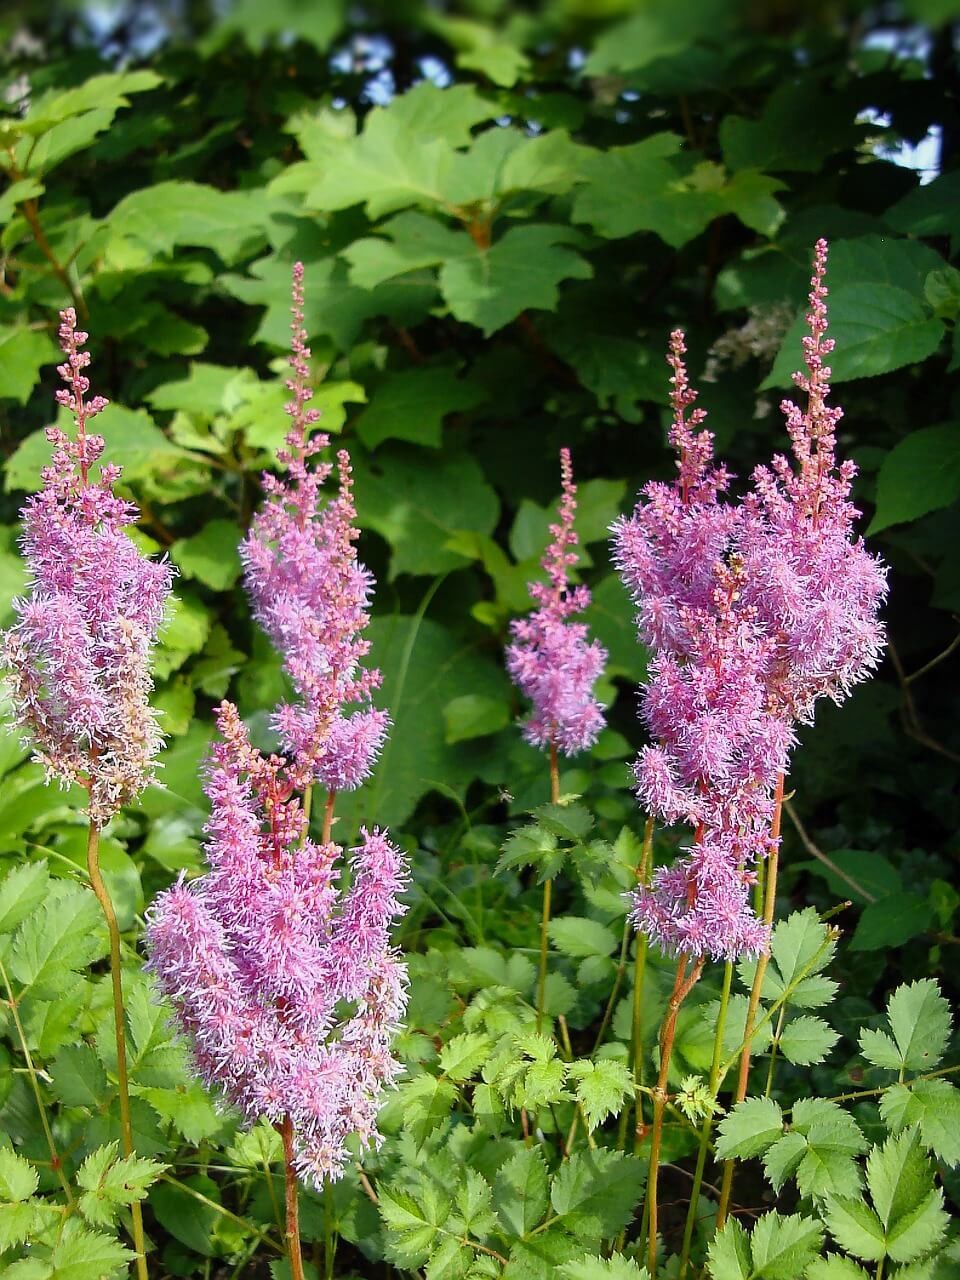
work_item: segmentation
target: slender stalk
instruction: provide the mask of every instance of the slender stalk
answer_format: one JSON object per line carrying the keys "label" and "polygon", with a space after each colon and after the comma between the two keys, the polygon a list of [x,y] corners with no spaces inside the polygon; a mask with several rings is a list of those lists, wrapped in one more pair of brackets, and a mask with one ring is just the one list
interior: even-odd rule
{"label": "slender stalk", "polygon": [[19,1013],[18,1006],[6,969],[0,959],[0,971],[20,1045],[27,1065],[27,1070],[36,1102],[51,1158],[51,1165],[57,1176],[65,1195],[68,1205],[72,1206],[75,1201],[63,1170],[63,1164],[48,1120],[46,1108],[39,1085],[37,1074]]}
{"label": "slender stalk", "polygon": [[771,1048],[764,1096],[768,1098],[771,1096],[777,1058],[777,1053],[780,1037],[783,1031],[787,1009],[786,1003],[780,1010]]}
{"label": "slender stalk", "polygon": [[330,790],[327,795],[324,807],[323,815],[321,841],[324,845],[330,843],[336,796],[336,791]]}
{"label": "slender stalk", "polygon": [[337,1236],[333,1227],[334,1210],[332,1186],[328,1178],[324,1184],[324,1248],[325,1280],[334,1280],[335,1260],[337,1244]]}
{"label": "slender stalk", "polygon": [[[544,883],[543,892],[540,937],[540,949],[537,994],[537,1032],[541,1031],[543,1022],[545,1001],[545,992],[548,963],[548,931],[551,913],[552,893],[552,879],[548,878]],[[550,793],[551,803],[556,804],[560,797],[558,759],[556,745],[551,742],[549,759],[550,777]]]}
{"label": "slender stalk", "polygon": [[[785,776],[782,772],[777,776],[774,813],[771,825],[769,853],[767,860],[763,921],[769,930],[772,926],[775,906],[779,859],[779,842],[784,795]],[[735,1103],[743,1101],[747,1092],[751,1055],[751,1048],[762,986],[768,961],[768,952],[761,952],[757,962],[745,1023],[744,1046],[741,1054],[738,1083],[734,1099]],[[725,1162],[717,1218],[717,1231],[723,1227],[728,1212],[736,1162],[729,1160]]]}
{"label": "slender stalk", "polygon": [[285,1200],[286,1222],[285,1237],[292,1280],[304,1280],[304,1275],[299,1226],[298,1181],[293,1163],[293,1122],[288,1114],[277,1127],[283,1144],[285,1179]]}
{"label": "slender stalk", "polygon": [[[633,1074],[635,1104],[634,1151],[638,1149],[644,1124],[642,1087],[644,1071],[643,1037],[642,1033],[643,993],[648,945],[647,936],[641,935],[636,942],[630,1056],[630,1063]],[[638,885],[645,885],[648,881],[651,868],[654,820],[648,816],[645,825],[640,864],[637,869]],[[620,1149],[626,1149],[626,1128],[621,1131]],[[628,1122],[629,1111],[625,1108],[623,1121]]]}
{"label": "slender stalk", "polygon": [[[698,1203],[709,1149],[714,1117],[712,1112],[704,1118],[683,1240],[680,1263],[679,1280],[685,1280],[690,1260],[690,1251],[697,1218]],[[734,967],[732,961],[726,961],[724,968],[723,982],[717,1021],[709,1079],[710,1094],[715,1100],[718,1092],[723,1055],[723,1043]]]}
{"label": "slender stalk", "polygon": [[[125,1157],[134,1154],[127,1066],[121,967],[121,937],[116,915],[111,898],[102,877],[99,862],[99,827],[91,820],[89,827],[87,849],[87,865],[91,886],[99,903],[106,922],[109,936],[110,962],[117,1061],[118,1091],[122,1147]],[[137,1257],[136,1263],[139,1280],[147,1280],[146,1248],[141,1205],[135,1201],[131,1204],[132,1234]]]}
{"label": "slender stalk", "polygon": [[647,1188],[648,1226],[648,1271],[652,1278],[656,1276],[658,1221],[658,1203],[657,1199],[659,1166],[664,1114],[667,1100],[667,1084],[679,1010],[684,1000],[701,975],[705,961],[700,957],[687,977],[688,956],[682,953],[678,960],[674,985],[660,1033],[660,1063],[657,1083],[653,1091],[654,1105],[651,1133],[650,1161]]}

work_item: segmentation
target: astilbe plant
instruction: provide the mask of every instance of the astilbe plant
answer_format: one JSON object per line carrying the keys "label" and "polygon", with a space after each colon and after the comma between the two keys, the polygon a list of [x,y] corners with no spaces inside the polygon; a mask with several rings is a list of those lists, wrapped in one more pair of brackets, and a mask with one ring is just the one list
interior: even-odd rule
{"label": "astilbe plant", "polygon": [[[564,447],[560,453],[562,490],[557,521],[549,526],[553,540],[545,550],[541,563],[547,580],[530,582],[529,593],[537,608],[525,617],[511,622],[512,643],[506,649],[506,667],[513,681],[534,706],[523,727],[523,735],[532,745],[549,750],[551,802],[559,800],[558,751],[569,757],[592,747],[605,723],[602,709],[592,690],[602,671],[608,654],[597,641],[589,641],[587,625],[570,620],[588,607],[591,597],[587,586],[569,584],[569,569],[577,563],[575,519],[577,503],[570,450]],[[544,882],[537,1003],[538,1027],[543,1023],[552,883],[549,878]]]}
{"label": "astilbe plant", "polygon": [[[56,426],[46,428],[53,459],[41,472],[43,486],[22,508],[22,547],[31,583],[28,597],[13,602],[18,621],[4,634],[2,652],[12,696],[13,714],[48,776],[64,785],[77,784],[87,790],[89,826],[87,865],[91,884],[103,910],[109,933],[123,1153],[133,1154],[125,1048],[119,927],[99,865],[100,829],[151,782],[162,737],[148,699],[151,690],[150,655],[163,619],[173,574],[170,564],[143,556],[127,532],[139,517],[137,507],[114,492],[122,470],[112,463],[97,466],[106,446],[102,436],[88,432],[88,424],[108,405],[104,396],[89,397],[87,334],[78,328],[73,308],[60,312],[59,341],[66,360],[57,368],[64,385],[55,398],[74,417],[74,438]],[[132,1205],[132,1219],[139,1274],[146,1276],[145,1246],[140,1205]]]}
{"label": "astilbe plant", "polygon": [[[747,1017],[737,1097],[745,1096],[753,1031],[773,914],[784,784],[797,723],[811,723],[816,700],[825,695],[838,702],[876,667],[884,642],[877,612],[886,591],[884,568],[852,532],[857,512],[849,500],[855,465],[836,461],[836,425],[843,411],[830,406],[825,274],[828,244],[816,244],[804,352],[806,370],[794,379],[807,398],[806,408],[783,401],[793,454],[756,469],[750,491],[738,502],[726,500],[732,476],[713,458],[713,439],[695,402],[685,369],[683,333],[675,330],[670,345],[673,421],[669,439],[679,454],[675,482],[648,484],[634,513],[614,528],[615,557],[625,582],[638,605],[640,638],[651,648],[650,675],[642,691],[641,714],[652,736],[636,763],[637,790],[649,813],[669,826],[683,820],[694,828],[693,845],[674,866],[659,869],[634,895],[631,918],[638,929],[678,960],[675,984],[662,1031],[651,1150],[649,1263],[655,1267],[657,1161],[676,1013],[709,957],[732,960],[745,953],[759,956]],[[762,919],[750,907],[758,862],[768,859]],[[729,1197],[732,1166],[727,1165],[720,1207],[721,1223]]]}
{"label": "astilbe plant", "polygon": [[[287,478],[264,477],[268,499],[242,549],[255,613],[280,651],[301,703],[282,705],[273,717],[285,754],[265,754],[253,746],[234,706],[225,701],[216,712],[221,736],[206,770],[206,790],[212,804],[205,847],[210,871],[188,884],[182,880],[157,899],[150,912],[147,932],[151,967],[172,1002],[201,1078],[237,1107],[249,1123],[263,1117],[274,1124],[283,1138],[287,1188],[287,1229],[293,1275],[302,1275],[297,1218],[296,1173],[316,1187],[343,1174],[352,1133],[363,1146],[378,1142],[376,1119],[380,1096],[400,1071],[390,1045],[406,1003],[406,970],[389,941],[406,878],[405,859],[382,831],[364,829],[350,854],[351,886],[339,886],[344,849],[331,840],[335,791],[356,787],[369,774],[386,731],[387,716],[368,704],[380,672],[360,669],[373,578],[357,559],[349,458],[338,454],[339,493],[323,504],[321,490],[332,468],[315,460],[328,437],[313,433],[303,315],[302,265],[294,267],[291,429],[279,458]],[[328,790],[319,842],[309,837],[309,796],[316,781]]]}

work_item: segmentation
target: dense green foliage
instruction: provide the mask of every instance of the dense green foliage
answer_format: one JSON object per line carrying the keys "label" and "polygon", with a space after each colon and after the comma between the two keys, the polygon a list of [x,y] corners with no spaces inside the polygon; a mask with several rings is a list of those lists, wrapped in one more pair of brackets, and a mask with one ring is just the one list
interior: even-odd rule
{"label": "dense green foliage", "polygon": [[[84,877],[83,796],[49,789],[11,730],[0,741],[0,1267],[15,1280],[95,1280],[125,1267],[127,1205],[143,1197],[155,1276],[283,1274],[279,1137],[266,1125],[246,1134],[192,1081],[137,955],[145,904],[178,873],[202,867],[200,764],[212,736],[212,705],[229,692],[262,741],[284,678],[241,593],[236,545],[259,499],[258,476],[282,439],[290,264],[302,258],[323,428],[345,439],[354,457],[363,556],[379,577],[372,634],[393,733],[373,780],[338,811],[337,839],[367,818],[392,825],[415,870],[400,943],[409,954],[412,1006],[400,1046],[409,1074],[383,1115],[386,1146],[324,1197],[303,1193],[303,1232],[322,1275],[619,1279],[639,1275],[645,1132],[630,1057],[636,1007],[644,1046],[635,1077],[649,1080],[672,968],[654,952],[638,967],[622,894],[635,882],[644,821],[629,790],[628,763],[641,740],[633,692],[645,669],[625,593],[608,560],[606,528],[647,478],[668,475],[666,333],[682,323],[719,447],[742,477],[784,443],[779,400],[800,360],[801,313],[814,238],[831,238],[830,299],[842,451],[861,465],[857,491],[875,547],[891,564],[890,655],[879,676],[806,732],[791,781],[776,936],[750,1098],[719,1119],[716,1153],[741,1160],[736,1202],[777,1212],[737,1219],[710,1245],[712,1201],[703,1200],[692,1255],[717,1280],[852,1280],[883,1267],[907,1280],[960,1274],[943,1204],[960,1201],[960,1094],[936,1070],[955,1061],[947,997],[956,1000],[959,727],[949,649],[960,609],[960,406],[951,376],[960,365],[960,173],[957,54],[949,0],[878,8],[698,0],[549,0],[522,8],[491,0],[443,6],[243,0],[219,22],[201,5],[131,14],[94,40],[81,12],[55,15],[8,43],[0,135],[0,422],[5,491],[0,503],[0,609],[23,587],[16,513],[48,453],[41,427],[53,417],[56,309],[74,302],[92,336],[95,388],[113,401],[98,422],[144,516],[137,537],[178,565],[177,599],[157,657],[157,698],[169,739],[162,780],[108,829],[101,858],[126,937],[125,983],[138,1158],[119,1159],[106,935]],[[501,655],[509,619],[525,609],[558,488],[558,448],[574,450],[591,627],[612,655],[602,690],[612,727],[562,774],[563,804],[549,806],[546,759],[522,743]],[[679,1254],[723,974],[713,966],[680,1013],[661,1181],[665,1256]],[[533,1005],[541,879],[556,876],[546,1028],[538,1035]],[[740,967],[723,1046],[732,1059],[741,1043],[751,971]],[[932,130],[926,183],[906,163]],[[657,832],[656,860],[672,858],[677,838]],[[76,1200],[66,1206],[50,1144]],[[30,6],[0,20],[10,38]]]}

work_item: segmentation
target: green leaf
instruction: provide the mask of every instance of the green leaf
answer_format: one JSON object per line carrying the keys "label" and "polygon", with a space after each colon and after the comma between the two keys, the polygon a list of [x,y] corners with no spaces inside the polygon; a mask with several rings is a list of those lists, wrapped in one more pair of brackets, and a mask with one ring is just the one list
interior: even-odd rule
{"label": "green leaf", "polygon": [[92,1109],[100,1107],[106,1099],[108,1088],[107,1078],[102,1066],[93,1049],[86,1043],[67,1045],[57,1056],[49,1070],[54,1094],[65,1106],[82,1106]]}
{"label": "green leaf", "polygon": [[810,1065],[824,1061],[840,1036],[820,1018],[811,1016],[802,1016],[789,1021],[779,1039],[780,1050],[790,1062],[799,1065]]}
{"label": "green leaf", "polygon": [[[937,350],[945,332],[942,321],[931,316],[923,302],[904,289],[879,282],[830,286],[830,335],[837,345],[830,358],[833,382],[837,383],[858,378],[877,376],[925,360]],[[794,371],[803,367],[801,341],[807,330],[806,319],[801,315],[785,335],[771,373],[761,385],[762,389],[777,388],[789,385]]]}
{"label": "green leaf", "polygon": [[708,1271],[713,1280],[749,1280],[752,1275],[752,1257],[748,1235],[737,1219],[731,1218],[725,1224],[723,1228],[714,1235],[708,1250]]}
{"label": "green leaf", "polygon": [[[424,455],[421,450],[392,448],[379,451],[373,463],[354,462],[359,522],[382,535],[391,546],[390,580],[404,573],[435,575],[466,566],[470,559],[450,547],[455,534],[465,531],[487,535],[493,533],[500,511],[499,501],[478,463],[471,457],[456,450],[444,450],[441,455]],[[463,694],[465,685],[452,689],[446,701]]]}
{"label": "green leaf", "polygon": [[865,906],[850,942],[850,951],[880,951],[892,947],[897,947],[931,928],[932,912],[930,903],[917,893],[899,893],[890,897],[884,897]]}
{"label": "green leaf", "polygon": [[899,1135],[889,1138],[882,1147],[874,1148],[867,1162],[867,1183],[879,1218],[885,1230],[888,1254],[897,1261],[909,1261],[931,1251],[943,1234],[949,1219],[942,1209],[943,1193],[933,1187],[930,1163],[921,1151],[918,1129],[912,1128]]}
{"label": "green leaf", "polygon": [[446,261],[440,271],[440,291],[456,319],[476,325],[488,337],[525,311],[532,309],[554,310],[558,302],[560,281],[572,278],[585,279],[592,275],[591,265],[568,245],[579,238],[572,230],[550,225],[524,225],[511,228],[488,249],[473,248],[469,255]]}
{"label": "green leaf", "polygon": [[162,1120],[171,1122],[179,1133],[193,1146],[198,1146],[224,1128],[225,1116],[218,1110],[205,1088],[198,1083],[190,1083],[174,1088],[147,1088],[142,1090],[142,1095]]}
{"label": "green leaf", "polygon": [[886,1012],[893,1038],[881,1031],[865,1028],[860,1035],[860,1048],[865,1057],[876,1066],[899,1070],[930,1070],[940,1061],[949,1038],[952,1022],[949,1005],[943,997],[935,980],[923,979],[899,987],[889,999]]}
{"label": "green leaf", "polygon": [[7,398],[14,399],[25,405],[38,381],[40,368],[57,361],[58,351],[46,333],[25,327],[0,327],[0,399]]}
{"label": "green leaf", "polygon": [[28,1161],[7,1147],[0,1147],[0,1196],[5,1200],[18,1203],[26,1200],[35,1193],[38,1187],[38,1173]]}
{"label": "green leaf", "polygon": [[19,865],[10,870],[0,883],[0,934],[10,932],[45,899],[49,879],[46,860]]}
{"label": "green leaf", "polygon": [[43,905],[24,921],[15,938],[9,960],[9,970],[22,985],[23,993],[29,990],[34,997],[49,998],[57,996],[62,989],[65,972],[79,970],[107,953],[106,931],[99,906],[92,892],[62,881],[51,888]]}
{"label": "green leaf", "polygon": [[569,1161],[562,1165],[553,1180],[551,1191],[551,1203],[564,1228],[581,1240],[587,1241],[611,1238],[632,1219],[645,1176],[645,1169],[639,1159],[606,1149],[591,1151],[574,1153]]}
{"label": "green leaf", "polygon": [[561,1264],[558,1274],[566,1280],[648,1280],[649,1272],[634,1260],[619,1254],[615,1254],[609,1258],[591,1257],[578,1261]]}
{"label": "green leaf", "polygon": [[[798,868],[820,876],[826,881],[832,893],[843,899],[847,898],[864,907],[871,901],[903,891],[900,874],[889,860],[873,850],[831,850],[830,859],[832,867],[816,859],[795,864]],[[795,997],[790,1002],[797,1004]]]}
{"label": "green leaf", "polygon": [[465,231],[453,230],[435,218],[415,211],[406,211],[389,219],[378,228],[376,236],[356,240],[342,250],[342,256],[350,265],[350,282],[363,289],[371,289],[398,276],[438,265],[445,261],[470,256],[475,250],[470,237]]}
{"label": "green leaf", "polygon": [[424,1203],[420,1203],[410,1193],[398,1188],[384,1188],[381,1183],[379,1190],[379,1211],[388,1230],[388,1255],[399,1264],[407,1268],[419,1266],[429,1255],[449,1215],[449,1200],[438,1188],[425,1188]]}
{"label": "green leaf", "polygon": [[538,868],[541,881],[552,877],[562,864],[564,854],[557,851],[557,838],[553,832],[547,831],[535,824],[529,824],[508,836],[495,869],[495,875],[507,869],[531,866]]}
{"label": "green leaf", "polygon": [[738,1104],[720,1121],[716,1152],[718,1159],[746,1158],[762,1154],[767,1148],[783,1134],[783,1115],[780,1107],[772,1098],[748,1098]]}
{"label": "green leaf", "polygon": [[450,1080],[440,1079],[428,1074],[421,1074],[402,1086],[400,1096],[403,1106],[403,1124],[413,1138],[419,1151],[435,1129],[446,1123],[457,1098],[457,1090]]}
{"label": "green leaf", "polygon": [[584,183],[575,193],[572,213],[573,221],[589,223],[598,234],[608,238],[620,238],[641,231],[653,231],[671,247],[678,248],[701,233],[722,208],[713,191],[698,189],[695,177],[690,174],[692,157],[681,155],[683,141],[678,135],[663,132],[628,146],[611,148],[587,158],[583,162]]}
{"label": "green leaf", "polygon": [[806,1272],[806,1280],[869,1280],[868,1273],[850,1258],[832,1255],[813,1260]]}
{"label": "green leaf", "polygon": [[469,1079],[483,1064],[492,1049],[492,1039],[483,1033],[467,1032],[456,1036],[442,1047],[439,1054],[439,1063],[444,1075],[456,1083],[461,1083]]}
{"label": "green leaf", "polygon": [[444,421],[448,415],[473,409],[487,398],[485,389],[476,381],[461,377],[453,366],[446,365],[421,365],[414,368],[392,373],[373,392],[368,409],[364,410],[356,421],[357,434],[368,448],[373,449],[387,439],[398,439],[436,448],[441,446]]}
{"label": "green leaf", "polygon": [[960,496],[960,427],[956,423],[922,428],[909,434],[897,443],[882,463],[877,479],[876,512],[867,532],[874,533],[893,525],[917,519],[931,511],[948,506]]}
{"label": "green leaf", "polygon": [[217,518],[206,523],[198,533],[176,541],[170,548],[170,557],[176,563],[184,577],[198,580],[216,591],[225,591],[237,581],[242,569],[238,548],[242,532],[233,522]]}
{"label": "green leaf", "polygon": [[450,744],[486,736],[499,731],[509,723],[508,705],[505,701],[474,694],[464,694],[453,699],[442,709],[445,731],[445,741]]}
{"label": "green leaf", "polygon": [[633,1091],[633,1079],[631,1071],[624,1064],[612,1059],[600,1059],[595,1062],[584,1060],[575,1061],[569,1068],[569,1078],[575,1082],[575,1091],[590,1133],[610,1116],[620,1114],[626,1097]]}
{"label": "green leaf", "polygon": [[[214,1233],[221,1217],[215,1206],[219,1203],[219,1191],[213,1180],[198,1174],[184,1179],[184,1188],[164,1181],[156,1185],[150,1194],[150,1207],[162,1227],[177,1241],[204,1257],[214,1257],[215,1247]],[[211,1205],[206,1204],[188,1192],[191,1188],[215,1202]]]}
{"label": "green leaf", "polygon": [[608,956],[617,948],[619,939],[612,929],[594,920],[584,917],[568,916],[556,918],[549,922],[548,931],[551,942],[563,954],[577,957],[598,956]]}
{"label": "green leaf", "polygon": [[867,1261],[879,1261],[886,1253],[883,1227],[874,1210],[860,1199],[830,1196],[826,1199],[824,1210],[824,1221],[831,1234],[845,1250]]}
{"label": "green leaf", "polygon": [[824,1099],[802,1099],[793,1107],[791,1130],[771,1146],[764,1157],[764,1170],[775,1188],[779,1190],[792,1176],[803,1195],[819,1200],[829,1195],[850,1196],[858,1194],[860,1186],[860,1173],[854,1157],[866,1149],[867,1143],[853,1118],[835,1103]]}
{"label": "green leaf", "polygon": [[77,1183],[83,1193],[79,1199],[80,1212],[94,1225],[108,1226],[113,1223],[121,1206],[140,1201],[146,1197],[148,1188],[156,1181],[165,1166],[159,1162],[134,1155],[119,1158],[119,1143],[113,1143],[99,1148],[87,1156],[77,1172]]}
{"label": "green leaf", "polygon": [[262,188],[234,191],[222,191],[210,186],[184,181],[169,181],[150,184],[133,191],[115,206],[105,222],[113,236],[136,241],[156,255],[171,255],[178,246],[202,247],[215,251],[225,263],[230,264],[252,254],[265,243],[266,199]]}
{"label": "green leaf", "polygon": [[561,796],[561,802],[542,805],[533,810],[533,815],[539,825],[557,836],[567,840],[578,841],[582,840],[592,828],[594,821],[593,816],[585,806],[575,803],[565,803]]}
{"label": "green leaf", "polygon": [[548,1208],[548,1176],[542,1153],[538,1147],[520,1149],[502,1165],[494,1182],[494,1204],[501,1223],[513,1236],[524,1236],[541,1222]]}
{"label": "green leaf", "polygon": [[818,1221],[795,1214],[783,1216],[774,1211],[761,1215],[751,1233],[751,1245],[753,1264],[752,1275],[770,1280],[792,1280],[803,1275],[806,1267],[816,1254],[820,1252],[822,1240],[822,1229]]}
{"label": "green leaf", "polygon": [[909,1125],[919,1124],[921,1137],[925,1146],[946,1164],[953,1165],[960,1163],[960,1090],[944,1079],[922,1080],[914,1081],[911,1087],[898,1083],[885,1090],[880,1100],[880,1115],[889,1129],[896,1134]]}
{"label": "green leaf", "polygon": [[52,1280],[107,1280],[126,1271],[128,1261],[135,1256],[132,1251],[123,1246],[114,1237],[91,1231],[74,1221],[67,1221],[48,1258],[52,1267]]}
{"label": "green leaf", "polygon": [[[827,1001],[836,989],[836,983],[826,988],[824,981],[815,977],[831,962],[836,946],[814,907],[793,913],[775,926],[771,940],[771,960],[765,972],[761,990],[762,999],[771,1001],[782,998],[789,988],[793,988],[789,1001],[801,1007],[814,1007]],[[740,961],[738,973],[745,986],[751,986],[756,968],[755,961]]]}

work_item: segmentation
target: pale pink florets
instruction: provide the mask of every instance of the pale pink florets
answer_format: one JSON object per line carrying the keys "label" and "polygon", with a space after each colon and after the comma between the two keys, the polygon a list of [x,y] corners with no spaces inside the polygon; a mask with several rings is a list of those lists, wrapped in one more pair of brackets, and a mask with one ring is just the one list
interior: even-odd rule
{"label": "pale pink florets", "polygon": [[19,619],[3,636],[3,660],[8,669],[15,718],[24,729],[49,777],[88,787],[91,818],[101,826],[151,781],[162,739],[148,698],[152,687],[149,662],[171,587],[172,569],[166,561],[150,561],[139,552],[125,529],[137,520],[137,508],[112,492],[121,470],[113,464],[102,465],[98,479],[89,476],[104,450],[104,438],[87,433],[87,423],[108,404],[102,396],[87,401],[89,354],[82,350],[88,335],[77,329],[74,310],[61,312],[60,343],[68,359],[57,368],[67,387],[57,392],[57,400],[73,414],[77,433],[72,440],[57,427],[46,428],[52,451],[51,463],[42,470],[43,488],[23,506],[21,544],[31,580],[30,596],[13,603]]}
{"label": "pale pink florets", "polygon": [[333,469],[330,464],[316,461],[316,455],[330,443],[327,435],[310,431],[320,415],[306,407],[312,394],[308,381],[309,350],[303,325],[302,263],[294,266],[291,377],[287,384],[293,398],[285,408],[294,423],[278,459],[287,469],[286,479],[264,475],[267,498],[241,547],[246,585],[257,619],[280,652],[300,702],[281,706],[273,718],[283,746],[319,784],[331,791],[355,789],[368,775],[381,749],[390,722],[387,714],[371,706],[371,695],[380,684],[380,672],[359,667],[370,646],[361,634],[368,622],[373,576],[357,559],[355,543],[358,536],[349,455],[342,449],[337,455],[338,493],[324,503],[322,490]]}
{"label": "pale pink florets", "polygon": [[586,586],[569,587],[567,569],[577,561],[575,529],[576,494],[569,449],[561,452],[563,494],[560,502],[559,522],[549,526],[554,540],[547,548],[542,562],[548,583],[531,582],[529,591],[538,608],[510,625],[513,642],[506,650],[506,668],[518,688],[533,702],[533,711],[523,727],[524,738],[537,747],[551,746],[569,756],[591,747],[604,725],[604,714],[592,691],[607,658],[606,650],[596,641],[589,641],[587,625],[569,621],[572,615],[583,611],[591,600]]}
{"label": "pale pink florets", "polygon": [[[180,882],[158,897],[149,912],[147,935],[151,969],[175,1007],[178,1024],[188,1037],[199,1075],[252,1121],[262,1116],[277,1124],[287,1116],[293,1123],[296,1166],[303,1176],[317,1183],[340,1176],[347,1158],[346,1138],[357,1133],[362,1146],[379,1142],[375,1122],[380,1095],[400,1071],[390,1047],[406,1002],[405,968],[390,945],[390,926],[404,909],[398,898],[406,883],[405,858],[381,831],[361,829],[359,845],[351,851],[352,885],[346,892],[338,887],[341,846],[311,841],[287,762],[254,749],[233,705],[225,702],[216,713],[222,740],[215,748],[206,779],[212,812],[206,828],[209,872],[188,885]],[[343,1019],[343,1001],[355,1008]]]}
{"label": "pale pink florets", "polygon": [[682,333],[671,336],[673,426],[669,437],[679,455],[675,482],[648,484],[633,515],[614,525],[615,560],[638,606],[640,638],[654,651],[640,709],[653,740],[641,753],[635,769],[639,796],[649,812],[669,824],[683,819],[696,829],[695,842],[678,865],[657,871],[650,886],[635,893],[631,919],[667,951],[731,958],[763,948],[766,933],[748,905],[755,861],[769,853],[777,781],[787,770],[797,722],[810,722],[817,697],[840,699],[877,664],[884,640],[876,612],[885,594],[885,570],[851,532],[857,512],[848,500],[855,467],[835,460],[835,429],[842,410],[826,406],[830,378],[824,279],[827,245],[817,244],[808,318],[811,333],[804,341],[806,372],[794,378],[808,398],[807,410],[784,401],[795,462],[780,457],[755,471],[753,488],[740,503],[721,502],[731,476],[713,461],[712,441],[698,409],[686,416],[696,397],[687,380]]}

